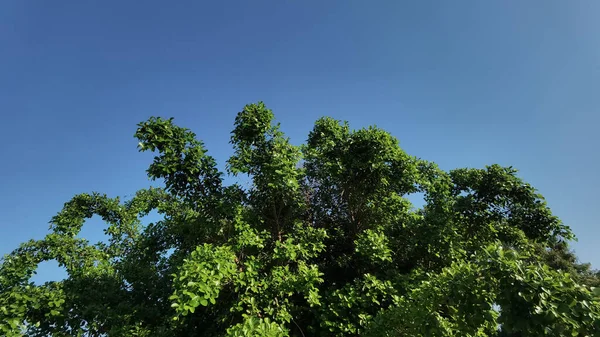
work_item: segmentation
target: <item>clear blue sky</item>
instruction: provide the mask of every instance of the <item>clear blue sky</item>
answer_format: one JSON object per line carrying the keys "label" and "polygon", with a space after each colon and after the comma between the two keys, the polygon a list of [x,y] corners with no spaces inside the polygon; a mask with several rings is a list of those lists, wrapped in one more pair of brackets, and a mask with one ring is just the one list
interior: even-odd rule
{"label": "clear blue sky", "polygon": [[[600,82],[600,1],[357,1],[93,1],[42,1],[4,0],[0,2],[0,215],[0,255],[9,252],[24,240],[45,236],[50,218],[76,193],[98,191],[114,196],[127,195],[150,184],[144,172],[152,156],[138,153],[133,135],[137,123],[152,115],[176,118],[176,122],[195,131],[221,163],[232,153],[228,141],[235,115],[246,103],[264,100],[272,109],[295,144],[303,142],[314,121],[323,114],[350,121],[353,128],[376,124],[395,134],[407,152],[438,163],[443,169],[497,163],[519,167],[522,176],[543,192],[554,212],[573,228],[580,240],[574,246],[581,259],[600,267],[597,208],[599,204]],[[93,240],[100,238],[101,222],[93,220],[83,230]],[[46,268],[39,277],[58,277],[53,268]]]}

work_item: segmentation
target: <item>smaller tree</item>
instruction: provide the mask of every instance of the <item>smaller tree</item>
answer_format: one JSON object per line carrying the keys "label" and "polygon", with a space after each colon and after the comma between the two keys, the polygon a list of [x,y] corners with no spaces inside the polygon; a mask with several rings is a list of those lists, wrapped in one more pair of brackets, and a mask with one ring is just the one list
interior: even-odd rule
{"label": "smaller tree", "polygon": [[551,269],[566,272],[574,278],[576,282],[587,286],[596,288],[600,287],[600,271],[591,269],[591,263],[579,263],[577,258],[573,251],[569,249],[568,244],[564,241],[560,241],[546,248],[540,245],[536,246],[535,253],[535,257],[541,257],[544,263],[548,265]]}

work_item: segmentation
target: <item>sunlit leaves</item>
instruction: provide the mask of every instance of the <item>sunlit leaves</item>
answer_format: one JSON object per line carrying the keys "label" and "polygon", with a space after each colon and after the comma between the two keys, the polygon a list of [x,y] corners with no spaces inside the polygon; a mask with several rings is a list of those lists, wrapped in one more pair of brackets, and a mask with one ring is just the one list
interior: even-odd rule
{"label": "sunlit leaves", "polygon": [[238,323],[227,330],[227,337],[282,337],[289,336],[288,331],[277,323],[271,321],[267,318],[260,318],[253,316],[247,316],[244,317],[243,323]]}
{"label": "sunlit leaves", "polygon": [[169,299],[173,300],[173,306],[177,312],[183,315],[194,312],[198,306],[207,306],[210,304],[215,304],[221,290],[227,283],[232,282],[233,277],[237,271],[236,256],[229,247],[214,247],[208,244],[196,248],[187,260],[185,259],[177,274],[174,274],[174,284],[175,292]]}
{"label": "sunlit leaves", "polygon": [[391,262],[391,251],[388,246],[388,242],[387,238],[383,233],[379,233],[372,230],[367,230],[359,235],[358,239],[355,240],[356,252],[365,259],[372,260],[369,262],[386,261]]}

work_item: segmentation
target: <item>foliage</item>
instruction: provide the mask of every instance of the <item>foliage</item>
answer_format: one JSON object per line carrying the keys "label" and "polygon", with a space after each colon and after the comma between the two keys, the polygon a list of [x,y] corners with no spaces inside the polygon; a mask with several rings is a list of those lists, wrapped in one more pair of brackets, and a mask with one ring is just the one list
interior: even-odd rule
{"label": "foliage", "polygon": [[[575,283],[568,273],[552,270],[547,265],[529,262],[527,257],[511,249],[504,249],[498,242],[491,245],[469,261],[458,261],[436,274],[429,275],[396,305],[377,317],[373,322],[367,336],[524,336],[596,336],[600,330],[600,304],[591,291],[584,286]],[[493,303],[501,308],[500,314],[494,307]],[[498,331],[497,323],[502,325],[502,332]]]}
{"label": "foliage", "polygon": [[[496,165],[443,171],[433,163],[406,154],[392,135],[374,126],[352,131],[347,123],[327,118],[318,119],[304,146],[294,146],[274,122],[274,114],[261,103],[248,105],[237,115],[231,139],[235,154],[227,161],[226,171],[231,177],[248,176],[252,186],[226,185],[214,159],[190,130],[175,125],[172,119],[152,118],[139,124],[135,134],[141,150],[157,154],[147,171],[149,178],[164,180],[164,187],[139,190],[131,200],[123,201],[97,193],[76,195],[51,221],[51,232],[42,240],[26,242],[5,257],[0,266],[0,334],[8,336],[330,336],[597,336],[600,329],[600,303],[597,297],[598,276],[586,265],[579,265],[565,242],[574,238],[569,228],[554,216],[534,188],[517,177],[516,170]],[[36,285],[29,280],[40,262],[54,259],[69,272],[66,280]],[[77,237],[86,219],[98,214],[106,223],[110,242],[93,244]],[[156,209],[163,219],[143,227],[139,218]],[[423,193],[426,204],[416,209],[406,198],[413,193]]]}

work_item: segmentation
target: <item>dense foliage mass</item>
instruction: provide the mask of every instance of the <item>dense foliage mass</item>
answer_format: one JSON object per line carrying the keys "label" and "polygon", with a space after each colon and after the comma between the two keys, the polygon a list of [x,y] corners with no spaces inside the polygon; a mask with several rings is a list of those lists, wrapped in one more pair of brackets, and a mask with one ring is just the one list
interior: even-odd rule
{"label": "dense foliage mass", "polygon": [[[249,176],[250,186],[226,185],[214,159],[190,130],[176,126],[171,119],[152,118],[140,124],[135,134],[141,150],[157,153],[147,172],[150,178],[164,180],[164,187],[140,190],[126,202],[97,193],[76,195],[51,221],[51,232],[43,240],[26,242],[4,258],[0,267],[0,335],[7,336],[333,336],[600,336],[600,302],[595,291],[599,278],[587,265],[579,265],[566,244],[574,235],[550,210],[534,188],[517,177],[515,169],[492,165],[482,169],[467,168],[443,171],[434,164],[406,154],[392,135],[375,127],[353,130],[346,123],[328,118],[318,119],[304,146],[293,146],[280,130],[271,111],[261,103],[248,105],[237,115],[231,141],[236,153],[226,162],[229,176]],[[65,280],[36,285],[29,280],[40,262],[56,259],[69,273]],[[106,223],[110,242],[93,244],[77,236],[86,219],[98,214]],[[155,209],[163,216],[160,221],[142,227],[140,218]],[[406,197],[414,193],[423,193],[426,204],[416,209]]]}

